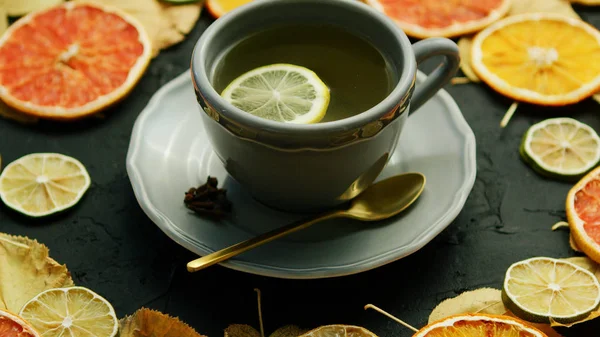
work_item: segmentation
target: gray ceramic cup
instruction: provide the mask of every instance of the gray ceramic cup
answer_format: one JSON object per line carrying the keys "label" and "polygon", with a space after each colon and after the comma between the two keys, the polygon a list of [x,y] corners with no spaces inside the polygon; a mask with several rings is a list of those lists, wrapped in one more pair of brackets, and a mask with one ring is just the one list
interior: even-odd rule
{"label": "gray ceramic cup", "polygon": [[[228,173],[256,199],[269,206],[288,211],[314,211],[342,204],[359,194],[377,178],[394,150],[409,113],[418,109],[455,75],[460,63],[456,43],[444,38],[433,38],[420,41],[412,45],[403,31],[390,19],[376,10],[356,0],[255,0],[219,18],[204,32],[194,49],[191,64],[193,83],[203,118],[203,124],[216,154],[223,162]],[[212,80],[217,62],[224,51],[250,34],[286,23],[310,24],[315,23],[336,25],[371,42],[389,61],[390,70],[395,79],[395,87],[385,99],[370,109],[359,114],[342,120],[306,125],[301,125],[270,121],[247,113],[226,102],[212,86]],[[415,86],[417,64],[433,56],[443,56],[443,63],[430,74],[425,82]]]}

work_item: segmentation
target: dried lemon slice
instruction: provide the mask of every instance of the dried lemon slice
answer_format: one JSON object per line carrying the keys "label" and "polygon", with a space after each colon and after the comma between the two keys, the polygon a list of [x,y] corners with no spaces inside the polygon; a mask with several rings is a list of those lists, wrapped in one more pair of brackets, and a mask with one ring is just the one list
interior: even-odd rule
{"label": "dried lemon slice", "polygon": [[87,288],[81,287],[70,287],[68,288],[57,288],[44,291],[25,304],[21,310],[19,315],[26,320],[44,337],[62,337],[66,336],[75,337],[114,337],[118,331],[118,321],[113,308],[107,300]]}
{"label": "dried lemon slice", "polygon": [[39,217],[55,213],[71,207],[77,203],[90,186],[91,181],[88,173],[83,165],[78,160],[64,155],[53,153],[34,153],[20,158],[8,165],[0,176],[0,197],[7,206],[28,216]]}

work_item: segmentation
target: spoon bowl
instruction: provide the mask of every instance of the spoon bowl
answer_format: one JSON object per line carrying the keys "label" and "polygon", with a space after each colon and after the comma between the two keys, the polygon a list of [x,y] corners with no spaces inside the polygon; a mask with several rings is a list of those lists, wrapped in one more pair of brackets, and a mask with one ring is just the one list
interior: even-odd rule
{"label": "spoon bowl", "polygon": [[289,224],[226,248],[207,255],[189,262],[187,268],[189,272],[194,272],[223,261],[278,238],[309,227],[316,223],[326,219],[345,217],[365,221],[374,221],[386,219],[400,213],[416,201],[423,191],[426,181],[425,176],[420,173],[406,173],[385,179],[370,186],[363,192],[342,207],[333,210],[327,213],[317,215],[310,218]]}
{"label": "spoon bowl", "polygon": [[414,173],[407,173],[394,176],[376,183],[371,186],[352,200],[350,208],[345,210],[346,216],[363,221],[376,221],[385,219],[395,215],[401,212],[414,203],[423,191],[427,180],[423,174],[416,172]]}

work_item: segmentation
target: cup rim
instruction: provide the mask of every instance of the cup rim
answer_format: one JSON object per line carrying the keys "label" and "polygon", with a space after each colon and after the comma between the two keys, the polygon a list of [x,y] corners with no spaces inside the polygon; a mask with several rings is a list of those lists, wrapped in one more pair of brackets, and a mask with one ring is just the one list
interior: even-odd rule
{"label": "cup rim", "polygon": [[191,74],[194,86],[208,102],[219,110],[223,117],[251,128],[282,134],[304,134],[331,133],[360,128],[369,123],[377,120],[397,107],[414,84],[417,66],[411,43],[404,31],[391,19],[383,13],[372,7],[357,0],[285,0],[285,3],[310,3],[321,4],[328,1],[334,1],[338,4],[372,17],[376,19],[382,26],[395,36],[400,45],[403,59],[402,69],[399,69],[398,81],[392,91],[379,103],[367,110],[350,117],[333,121],[310,124],[296,124],[273,121],[252,115],[236,107],[225,100],[214,88],[208,77],[208,70],[204,61],[209,48],[203,48],[219,35],[220,30],[235,23],[239,17],[265,6],[282,4],[282,0],[256,0],[237,8],[217,19],[204,31],[193,49],[191,60]]}

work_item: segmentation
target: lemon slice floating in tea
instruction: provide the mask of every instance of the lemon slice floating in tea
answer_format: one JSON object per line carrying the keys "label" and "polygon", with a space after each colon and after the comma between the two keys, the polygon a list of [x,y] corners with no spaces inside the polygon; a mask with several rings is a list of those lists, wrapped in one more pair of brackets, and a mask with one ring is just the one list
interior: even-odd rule
{"label": "lemon slice floating in tea", "polygon": [[564,260],[542,257],[537,257],[515,263],[509,267],[506,273],[502,295],[503,302],[510,311],[520,318],[530,322],[547,323],[554,321],[565,324],[578,321],[588,316],[600,303],[600,284],[595,276],[590,272],[583,268]]}
{"label": "lemon slice floating in tea", "polygon": [[267,119],[287,123],[306,124],[317,123],[325,116],[330,100],[330,91],[326,84],[312,71],[306,68],[289,64],[274,64],[254,69],[238,77],[226,87],[222,93],[223,98],[240,109],[253,115]]}
{"label": "lemon slice floating in tea", "polygon": [[600,138],[594,130],[589,126],[571,118],[551,118],[538,123],[529,128],[522,141],[520,153],[524,161],[529,164],[537,172],[545,176],[564,179],[576,179],[581,177],[595,166],[600,160]]}
{"label": "lemon slice floating in tea", "polygon": [[76,159],[56,153],[34,153],[20,158],[8,165],[0,176],[0,197],[7,206],[17,211],[32,217],[40,217],[61,211],[71,207],[79,201],[90,185],[91,181],[87,171],[83,165]]}
{"label": "lemon slice floating in tea", "polygon": [[27,320],[43,337],[114,337],[118,331],[118,322],[114,309],[108,301],[99,295],[84,287],[52,288],[42,292],[25,304],[21,310],[20,316]]}

